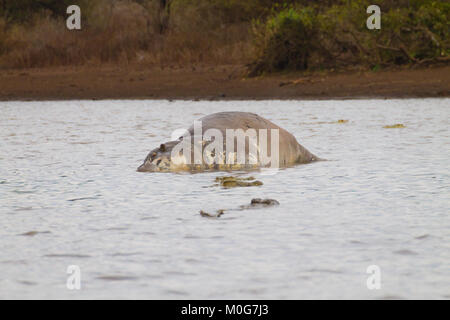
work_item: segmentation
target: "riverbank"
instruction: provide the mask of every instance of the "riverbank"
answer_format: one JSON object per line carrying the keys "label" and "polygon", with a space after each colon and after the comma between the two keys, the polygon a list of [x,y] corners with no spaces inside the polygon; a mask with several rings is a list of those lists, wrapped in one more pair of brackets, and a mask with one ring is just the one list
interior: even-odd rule
{"label": "riverbank", "polygon": [[204,100],[283,99],[328,99],[446,97],[450,97],[450,65],[415,68],[404,68],[376,71],[314,72],[303,72],[275,74],[254,78],[245,78],[245,66],[231,66],[146,69],[137,65],[124,67],[112,66],[92,67],[88,66],[33,69],[4,70],[0,72],[0,100],[58,100],[81,99],[195,99]]}

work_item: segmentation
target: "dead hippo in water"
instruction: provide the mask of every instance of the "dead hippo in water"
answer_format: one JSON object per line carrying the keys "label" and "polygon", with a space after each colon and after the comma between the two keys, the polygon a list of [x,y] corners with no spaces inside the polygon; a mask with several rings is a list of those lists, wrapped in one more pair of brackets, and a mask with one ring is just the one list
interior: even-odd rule
{"label": "dead hippo in water", "polygon": [[252,169],[266,167],[277,168],[290,166],[296,164],[313,162],[320,159],[298,143],[295,137],[287,131],[268,120],[253,113],[241,112],[221,112],[206,116],[197,121],[180,137],[176,140],[167,142],[152,150],[137,171],[142,172],[202,171],[207,170],[233,170]]}

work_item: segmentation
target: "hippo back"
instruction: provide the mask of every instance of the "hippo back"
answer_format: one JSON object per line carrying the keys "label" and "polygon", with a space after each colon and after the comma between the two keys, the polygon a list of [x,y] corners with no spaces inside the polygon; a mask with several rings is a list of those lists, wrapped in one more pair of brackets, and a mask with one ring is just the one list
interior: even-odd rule
{"label": "hippo back", "polygon": [[[219,112],[200,118],[203,134],[210,129],[216,129],[222,132],[223,137],[226,137],[226,129],[241,129],[245,131],[249,129],[255,129],[259,140],[259,129],[279,129],[279,158],[280,166],[285,166],[301,162],[303,163],[313,161],[316,157],[299,144],[294,136],[284,129],[268,120],[253,113],[243,112]],[[271,153],[271,133],[267,132],[267,151],[270,156]],[[194,124],[188,130],[190,135],[194,136]],[[248,154],[248,146],[246,143],[246,151]]]}

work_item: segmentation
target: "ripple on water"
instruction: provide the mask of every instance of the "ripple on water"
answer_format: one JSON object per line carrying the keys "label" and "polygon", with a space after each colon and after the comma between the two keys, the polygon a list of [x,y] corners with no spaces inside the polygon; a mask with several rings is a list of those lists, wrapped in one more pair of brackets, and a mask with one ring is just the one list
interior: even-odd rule
{"label": "ripple on water", "polygon": [[151,264],[155,264],[153,263],[158,264],[163,263],[163,260],[159,259],[150,259],[145,261]]}
{"label": "ripple on water", "polygon": [[18,212],[23,211],[28,211],[33,210],[33,207],[29,206],[31,207],[19,207],[13,210]]}
{"label": "ripple on water", "polygon": [[244,289],[240,289],[238,292],[246,294],[249,294],[253,296],[257,296],[263,294],[267,292],[267,289],[265,288],[246,288]]}
{"label": "ripple on water", "polygon": [[17,235],[21,236],[34,236],[40,234],[49,234],[52,232],[48,231],[30,231],[20,234]]}
{"label": "ripple on water", "polygon": [[366,243],[362,241],[358,240],[350,240],[349,243],[354,244],[361,245],[365,245]]}
{"label": "ripple on water", "polygon": [[378,297],[375,299],[382,300],[404,300],[405,298],[399,295],[385,295],[383,296]]}
{"label": "ripple on water", "polygon": [[140,234],[151,236],[156,236],[157,234],[158,233],[147,231],[143,232]]}
{"label": "ripple on water", "polygon": [[420,236],[415,237],[415,239],[421,240],[429,238],[431,236],[429,234],[425,234]]}
{"label": "ripple on water", "polygon": [[188,296],[189,294],[188,292],[179,290],[172,289],[168,289],[164,291],[165,293],[169,295],[182,296]]}
{"label": "ripple on water", "polygon": [[196,273],[191,272],[175,271],[165,271],[162,273],[168,276],[195,276],[198,274]]}
{"label": "ripple on water", "polygon": [[109,254],[110,256],[115,257],[121,257],[121,256],[125,257],[130,256],[134,256],[142,254],[143,253],[137,252],[128,252],[130,253],[124,252],[119,252],[115,253]]}
{"label": "ripple on water", "polygon": [[10,191],[17,194],[31,194],[36,193],[36,191],[26,190],[16,190],[18,189]]}
{"label": "ripple on water", "polygon": [[28,286],[33,286],[37,285],[37,283],[33,281],[23,280],[17,280],[18,283]]}
{"label": "ripple on water", "polygon": [[140,218],[140,220],[144,221],[147,220],[155,220],[161,218],[158,216],[148,216]]}
{"label": "ripple on water", "polygon": [[45,257],[52,258],[91,258],[91,256],[90,255],[80,254],[47,254],[43,256]]}
{"label": "ripple on water", "polygon": [[135,276],[119,275],[102,275],[104,276],[99,276],[95,278],[97,279],[107,281],[131,281],[138,280],[139,278]]}
{"label": "ripple on water", "polygon": [[188,258],[184,260],[186,263],[191,264],[198,264],[202,263],[202,261],[194,258]]}
{"label": "ripple on water", "polygon": [[203,238],[196,235],[190,234],[188,234],[183,237],[186,239],[201,239]]}
{"label": "ripple on water", "polygon": [[321,268],[315,268],[307,270],[307,272],[314,273],[324,273],[339,274],[343,274],[344,272],[340,270],[329,269]]}
{"label": "ripple on water", "polygon": [[108,231],[121,231],[128,230],[131,228],[127,227],[112,227],[105,229]]}
{"label": "ripple on water", "polygon": [[418,255],[418,253],[414,251],[407,249],[399,249],[401,250],[397,250],[393,252],[394,254],[403,255]]}
{"label": "ripple on water", "polygon": [[18,265],[24,265],[28,264],[28,261],[26,260],[2,260],[4,261],[0,261],[1,264],[5,264]]}
{"label": "ripple on water", "polygon": [[87,200],[94,200],[98,199],[98,195],[97,197],[83,197],[70,199],[66,200],[72,202],[78,201]]}

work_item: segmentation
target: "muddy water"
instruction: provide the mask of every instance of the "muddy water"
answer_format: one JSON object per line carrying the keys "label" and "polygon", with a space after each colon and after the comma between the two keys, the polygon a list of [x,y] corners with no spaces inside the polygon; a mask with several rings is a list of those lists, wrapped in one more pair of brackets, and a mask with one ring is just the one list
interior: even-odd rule
{"label": "muddy water", "polygon": [[[346,298],[450,298],[450,162],[450,99],[414,99],[406,100],[188,102],[184,101],[120,101],[0,102],[0,298],[119,298],[218,299],[241,298],[257,299]],[[224,189],[213,185],[216,177],[226,173],[176,174],[135,172],[150,149],[169,139],[173,130],[188,127],[193,120],[210,113],[227,110],[253,111],[292,132],[305,147],[326,161],[280,170],[276,175],[250,174],[265,184],[253,187]],[[281,205],[267,208],[227,211],[218,219],[203,217],[198,211],[214,212],[219,209],[231,209],[247,204],[255,197],[277,199]],[[81,290],[67,289],[67,268],[73,264],[81,271]],[[374,264],[380,269],[381,289],[369,290],[366,283],[369,276],[366,268]],[[383,128],[394,124],[403,124],[404,128]]]}

